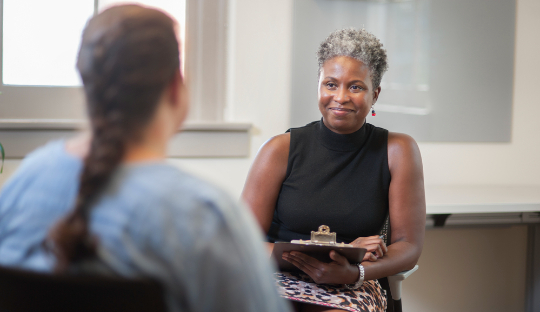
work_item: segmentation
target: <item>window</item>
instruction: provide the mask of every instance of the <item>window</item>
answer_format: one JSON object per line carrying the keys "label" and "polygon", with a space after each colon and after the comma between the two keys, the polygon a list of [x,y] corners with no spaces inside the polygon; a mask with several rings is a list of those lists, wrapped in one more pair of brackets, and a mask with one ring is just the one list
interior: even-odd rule
{"label": "window", "polygon": [[[422,1],[418,0],[395,3],[391,5],[382,5],[378,3],[366,3],[367,14],[366,23],[366,28],[373,32],[384,44],[387,51],[391,69],[383,77],[381,84],[383,90],[376,107],[377,111],[398,113],[412,115],[426,115],[430,113],[431,107],[429,95],[430,86],[429,71],[429,54],[430,50],[429,43],[430,34],[429,29],[429,1]],[[414,34],[407,37],[403,34]]]}
{"label": "window", "polygon": [[[189,82],[191,101],[190,115],[182,137],[172,144],[170,156],[246,156],[248,152],[247,131],[251,126],[244,124],[226,124],[222,122],[225,100],[227,13],[227,0],[135,0],[131,1],[113,0],[49,0],[45,1],[27,0],[0,0],[0,78],[0,136],[8,157],[21,157],[48,139],[72,135],[76,129],[84,125],[84,97],[78,75],[75,70],[75,61],[81,33],[85,23],[95,12],[109,6],[124,3],[138,3],[163,9],[172,15],[179,22],[182,32],[184,73]],[[210,143],[214,139],[200,139],[202,135],[214,135],[218,131],[241,137],[245,144],[235,143],[231,145]],[[196,142],[189,135],[198,135],[197,151],[189,151],[187,142]],[[241,151],[229,147],[242,145]],[[203,87],[212,84],[212,89]]]}
{"label": "window", "polygon": [[[88,0],[73,1],[69,0],[34,1],[30,0],[4,0],[3,37],[4,48],[2,53],[3,59],[2,81],[4,85],[13,86],[80,86],[80,80],[75,69],[76,55],[81,33],[87,20],[94,13],[94,0]],[[59,14],[54,12],[68,12]]]}

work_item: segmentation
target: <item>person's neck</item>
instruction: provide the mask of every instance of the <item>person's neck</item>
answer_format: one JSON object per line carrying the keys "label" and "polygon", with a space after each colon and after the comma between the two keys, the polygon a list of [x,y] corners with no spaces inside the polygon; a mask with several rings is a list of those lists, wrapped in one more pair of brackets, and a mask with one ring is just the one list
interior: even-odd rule
{"label": "person's neck", "polygon": [[128,163],[140,162],[151,161],[157,161],[165,159],[166,155],[166,145],[165,147],[160,144],[155,144],[155,142],[152,144],[138,144],[131,146],[127,148],[123,162]]}
{"label": "person's neck", "polygon": [[162,122],[154,122],[145,130],[140,140],[127,145],[123,162],[129,163],[138,162],[162,160],[166,158],[168,142],[171,136],[168,128]]}
{"label": "person's neck", "polygon": [[[169,140],[178,130],[179,125],[177,120],[170,116],[176,112],[170,112],[170,106],[159,104],[156,112],[154,116],[147,126],[142,129],[138,140],[127,143],[124,155],[122,162],[127,163],[151,161],[159,161],[165,159],[167,155],[167,149]],[[66,151],[70,154],[83,159],[87,156],[90,147],[91,137],[90,130],[72,139],[68,140],[66,144]]]}
{"label": "person's neck", "polygon": [[[128,144],[123,161],[127,163],[163,160],[166,156],[167,147],[169,136],[161,135],[155,135],[157,131],[154,131],[154,136],[148,134],[144,136],[144,139],[132,144]],[[85,132],[73,138],[66,141],[65,149],[67,153],[83,160],[87,155],[90,147],[91,136],[89,131],[85,131]]]}
{"label": "person's neck", "polygon": [[176,113],[170,109],[174,108],[166,101],[167,97],[166,96],[162,96],[160,104],[158,104],[155,114],[147,126],[143,129],[139,140],[127,144],[125,154],[123,161],[127,163],[164,160],[167,155],[167,151],[168,143],[171,138],[177,131],[178,127],[176,119],[170,117]]}

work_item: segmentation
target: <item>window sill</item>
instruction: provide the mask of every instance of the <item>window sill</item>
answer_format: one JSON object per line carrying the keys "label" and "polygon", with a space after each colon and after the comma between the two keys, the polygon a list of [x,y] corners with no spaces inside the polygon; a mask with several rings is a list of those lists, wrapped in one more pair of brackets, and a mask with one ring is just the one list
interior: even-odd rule
{"label": "window sill", "polygon": [[[168,157],[175,158],[196,158],[249,157],[249,132],[252,124],[246,123],[204,122],[187,122],[179,133],[173,137],[169,145]],[[83,120],[75,119],[0,119],[0,141],[5,148],[6,158],[19,159],[38,147],[43,145],[48,141],[71,137],[87,127],[87,123]]]}

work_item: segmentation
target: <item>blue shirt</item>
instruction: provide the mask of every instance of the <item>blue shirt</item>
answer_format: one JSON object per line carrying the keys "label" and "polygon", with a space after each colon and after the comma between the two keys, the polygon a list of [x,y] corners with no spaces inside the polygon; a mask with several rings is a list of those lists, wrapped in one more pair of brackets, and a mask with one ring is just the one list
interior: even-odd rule
{"label": "blue shirt", "polygon": [[[289,311],[289,305],[278,296],[272,276],[274,270],[263,244],[262,234],[251,214],[216,188],[166,163],[149,162],[120,166],[92,209],[89,223],[91,232],[98,240],[98,261],[87,267],[94,267],[107,274],[116,274],[127,277],[150,277],[161,281],[165,287],[167,303],[172,311]],[[18,170],[4,186],[0,195],[0,265],[50,272],[56,260],[42,249],[42,243],[51,227],[72,208],[77,194],[82,161],[66,153],[63,141],[56,141],[35,151],[22,162]]]}

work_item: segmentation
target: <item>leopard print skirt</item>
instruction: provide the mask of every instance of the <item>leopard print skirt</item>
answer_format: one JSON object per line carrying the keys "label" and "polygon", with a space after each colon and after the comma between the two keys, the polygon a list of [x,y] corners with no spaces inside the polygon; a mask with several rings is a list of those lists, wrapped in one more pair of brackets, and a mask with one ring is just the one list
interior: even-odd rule
{"label": "leopard print skirt", "polygon": [[290,300],[340,309],[353,312],[382,312],[386,311],[387,302],[385,293],[378,281],[376,280],[365,281],[359,289],[353,290],[333,285],[317,284],[306,274],[299,272],[280,272],[275,274],[279,294],[283,297]]}

